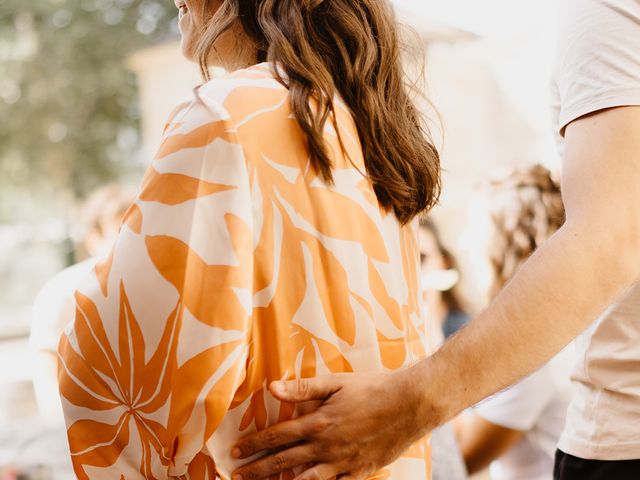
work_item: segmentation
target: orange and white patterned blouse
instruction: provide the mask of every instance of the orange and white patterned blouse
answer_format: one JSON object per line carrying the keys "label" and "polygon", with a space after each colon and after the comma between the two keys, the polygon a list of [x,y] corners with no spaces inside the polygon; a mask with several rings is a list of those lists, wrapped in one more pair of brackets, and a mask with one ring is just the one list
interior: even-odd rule
{"label": "orange and white patterned blouse", "polygon": [[[138,197],[126,215],[112,252],[76,293],[76,318],[61,338],[59,350],[59,380],[74,468],[78,478],[95,480],[180,479],[190,480],[227,479],[238,464],[229,454],[235,439],[296,415],[294,406],[276,401],[266,389],[272,380],[310,377],[327,373],[393,370],[409,365],[425,354],[419,290],[419,255],[415,224],[401,228],[394,215],[380,209],[370,182],[363,175],[364,165],[356,128],[345,106],[339,103],[338,126],[352,164],[340,149],[334,126],[327,124],[325,138],[333,151],[335,186],[327,186],[310,166],[305,138],[290,109],[288,90],[275,80],[269,64],[261,64],[206,83],[194,98],[176,107],[167,125],[161,146],[145,176]],[[425,439],[406,452],[403,457],[372,478],[401,480],[430,478],[429,445]],[[296,475],[287,471],[280,478],[290,480]]]}

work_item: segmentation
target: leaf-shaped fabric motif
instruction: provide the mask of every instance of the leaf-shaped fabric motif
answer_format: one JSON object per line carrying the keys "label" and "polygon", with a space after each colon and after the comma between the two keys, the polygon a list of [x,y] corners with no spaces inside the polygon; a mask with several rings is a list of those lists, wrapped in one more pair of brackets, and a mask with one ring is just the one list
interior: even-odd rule
{"label": "leaf-shaped fabric motif", "polygon": [[[327,185],[311,167],[307,142],[292,112],[289,91],[272,76],[273,65],[262,64],[201,85],[198,97],[177,106],[168,120],[158,152],[143,181],[141,193],[125,215],[116,245],[108,259],[95,267],[95,276],[76,293],[76,316],[71,331],[60,339],[59,373],[75,473],[78,478],[213,480],[232,477],[228,447],[242,434],[310,412],[317,404],[298,406],[277,401],[266,390],[272,380],[314,377],[321,374],[400,369],[424,355],[416,232],[413,226],[401,227],[389,212],[381,210],[366,174],[356,125],[341,99],[336,102],[337,123],[325,126],[325,139],[335,172],[335,186]],[[427,480],[429,473],[428,440],[421,440],[389,467],[371,476],[368,480]],[[290,470],[272,480],[293,480],[296,474]]]}
{"label": "leaf-shaped fabric motif", "polygon": [[[181,429],[187,422],[197,404],[204,399],[204,403],[218,402],[227,403],[232,396],[235,387],[234,378],[236,371],[232,369],[227,370],[216,384],[215,395],[209,399],[208,392],[202,390],[214,374],[219,371],[222,365],[233,351],[237,348],[240,342],[236,341],[217,346],[199,354],[190,360],[177,371],[173,381],[172,389],[180,394],[171,396],[171,416],[169,426],[169,437],[173,438],[179,436]],[[214,420],[217,424],[222,418],[218,409]],[[222,410],[226,411],[227,405]]]}
{"label": "leaf-shaped fabric motif", "polygon": [[[265,197],[265,202],[272,199],[276,191],[295,207],[298,213],[313,224],[323,234],[340,239],[361,243],[367,254],[377,260],[387,262],[388,258],[386,247],[378,229],[356,201],[327,188],[309,188],[317,174],[311,171],[306,177],[301,175],[294,186],[286,180],[279,171],[270,166],[270,162],[277,162],[284,166],[300,168],[302,172],[308,170],[306,165],[300,163],[301,158],[308,159],[309,154],[298,124],[291,116],[291,108],[288,102],[283,102],[283,92],[255,89],[248,90],[238,89],[228,99],[225,105],[237,113],[239,123],[238,134],[247,146],[246,151],[254,168],[259,169],[258,178],[262,186],[261,191],[270,197]],[[274,137],[271,133],[274,124],[286,129],[280,136]],[[256,143],[261,147],[255,151],[250,148]],[[354,222],[359,222],[355,229]],[[256,98],[253,102],[246,100]]]}
{"label": "leaf-shaped fabric motif", "polygon": [[60,352],[58,366],[61,393],[71,404],[84,407],[96,411],[112,410],[122,403],[117,393],[113,391],[110,387],[96,372],[93,368],[86,363],[83,357],[76,352],[70,344],[68,337],[62,336],[59,347]]}
{"label": "leaf-shaped fabric motif", "polygon": [[206,196],[225,191],[233,190],[237,187],[232,186],[215,184],[184,175],[167,173],[163,174],[158,172],[154,169],[150,168],[147,173],[143,182],[140,199],[144,201],[164,203],[168,205],[175,205]]}
{"label": "leaf-shaped fabric motif", "polygon": [[[73,424],[68,431],[68,437],[71,449],[72,459],[75,465],[80,464],[105,467],[113,464],[127,445],[129,441],[129,426],[130,416],[128,413],[123,415],[115,425],[110,425],[90,420],[81,420]],[[79,478],[90,479],[84,471],[76,467],[75,472]]]}
{"label": "leaf-shaped fabric motif", "polygon": [[121,376],[120,380],[122,385],[125,389],[124,393],[125,399],[129,404],[133,404],[138,397],[144,381],[145,367],[145,343],[143,335],[134,317],[130,304],[122,285],[121,290],[122,301],[120,307],[120,316],[118,337],[119,343],[120,364],[119,369]]}
{"label": "leaf-shaped fabric motif", "polygon": [[173,108],[169,115],[164,127],[163,134],[181,124],[181,122],[175,120],[191,106],[192,102],[188,101],[180,103]]}
{"label": "leaf-shaped fabric motif", "polygon": [[345,270],[341,263],[315,238],[310,238],[305,243],[312,253],[313,261],[313,270],[315,278],[315,284],[321,299],[324,310],[324,314],[330,326],[339,338],[351,345],[355,342],[355,318],[350,303],[349,286]]}
{"label": "leaf-shaped fabric motif", "polygon": [[417,237],[417,233],[410,227],[400,230],[400,236],[402,247],[403,270],[404,274],[405,282],[411,294],[406,308],[415,311],[419,309],[419,303],[418,296],[420,292],[419,277],[419,270],[417,267],[420,263],[420,252]]}
{"label": "leaf-shaped fabric motif", "polygon": [[235,143],[236,139],[233,133],[228,131],[228,123],[225,121],[216,121],[199,127],[188,133],[183,134],[179,133],[174,133],[166,137],[156,155],[156,159],[159,160],[167,156],[175,153],[183,149],[204,147],[210,144],[216,140],[221,139],[230,143]]}
{"label": "leaf-shaped fabric motif", "polygon": [[[331,373],[350,373],[354,371],[350,363],[341,351],[333,344],[314,336],[303,329],[299,329],[295,338],[295,342],[298,349],[305,352],[302,365],[302,376],[306,378],[316,376],[316,367],[320,361],[329,369]],[[321,355],[321,359],[316,358],[315,347],[317,347]]]}
{"label": "leaf-shaped fabric motif", "polygon": [[145,381],[142,385],[142,389],[138,403],[140,411],[144,413],[151,413],[156,411],[162,407],[168,399],[172,389],[172,383],[167,379],[170,374],[177,369],[176,354],[178,343],[177,339],[182,319],[182,306],[178,304],[167,320],[166,326],[161,337],[157,348],[147,364],[144,371]]}
{"label": "leaf-shaped fabric motif", "polygon": [[375,298],[398,329],[404,330],[404,324],[402,310],[400,306],[388,293],[381,276],[371,261],[369,261],[369,280],[372,292]]}
{"label": "leaf-shaped fabric motif", "polygon": [[132,204],[125,214],[123,218],[123,224],[128,226],[135,234],[140,234],[142,230],[142,213],[140,209],[136,204]]}
{"label": "leaf-shaped fabric motif", "polygon": [[240,431],[244,431],[253,424],[258,431],[266,429],[267,423],[267,410],[265,404],[264,389],[260,389],[251,396],[251,400],[249,406],[243,415],[242,420],[239,426]]}
{"label": "leaf-shaped fabric motif", "polygon": [[[223,265],[208,265],[185,243],[172,237],[150,236],[146,240],[149,255],[158,270],[181,294],[183,303],[197,319],[211,326],[229,329],[242,329],[246,322],[247,313],[232,287],[244,288],[247,276],[245,269],[250,268],[251,259],[240,255],[241,262],[249,262],[249,265],[234,267]],[[245,246],[239,244],[241,253]],[[184,279],[189,279],[188,284]]]}
{"label": "leaf-shaped fabric motif", "polygon": [[187,475],[181,478],[180,480],[215,480],[219,478],[216,473],[216,468],[215,463],[212,458],[204,453],[199,453],[189,465]]}
{"label": "leaf-shaped fabric motif", "polygon": [[264,202],[262,210],[263,219],[263,223],[259,239],[254,251],[254,255],[260,267],[256,269],[254,277],[254,294],[263,290],[277,280],[274,276],[276,269],[276,265],[284,251],[282,247],[279,251],[275,251],[276,245],[276,235],[282,235],[282,228],[278,229],[275,224],[275,214],[273,204],[269,202]]}
{"label": "leaf-shaped fabric motif", "polygon": [[142,441],[140,448],[148,455],[140,467],[142,472],[150,472],[150,458],[162,457],[162,442],[166,441],[166,431],[162,425],[144,417],[139,413],[153,413],[149,406],[155,403],[158,409],[167,402],[173,381],[173,372],[169,352],[175,355],[178,324],[180,317],[175,310],[166,321],[163,334],[157,350],[149,362],[145,364],[145,344],[142,332],[133,313],[123,282],[120,286],[120,308],[118,324],[119,361],[113,350],[104,330],[98,310],[90,298],[77,293],[76,298],[78,307],[74,326],[80,353],[76,352],[66,337],[62,337],[60,349],[60,387],[62,396],[73,404],[96,410],[122,410],[118,422],[112,425],[92,420],[78,420],[69,427],[68,436],[76,473],[81,478],[88,478],[81,465],[101,466],[106,467],[113,464],[130,442],[130,424],[132,420]]}
{"label": "leaf-shaped fabric motif", "polygon": [[115,246],[114,246],[111,251],[108,257],[103,261],[97,263],[95,267],[95,271],[97,279],[100,285],[101,291],[103,296],[107,298],[108,292],[108,287],[109,277],[113,262],[113,258]]}
{"label": "leaf-shaped fabric motif", "polygon": [[[81,355],[93,369],[110,378],[117,382],[118,361],[111,347],[99,313],[95,305],[91,299],[78,292],[76,294],[76,303],[77,307],[75,321],[75,329]],[[122,392],[122,386],[118,387]]]}
{"label": "leaf-shaped fabric motif", "polygon": [[382,333],[378,331],[377,335],[381,358],[384,366],[391,370],[396,370],[401,368],[404,364],[406,360],[406,347],[404,343],[392,340],[385,337]]}

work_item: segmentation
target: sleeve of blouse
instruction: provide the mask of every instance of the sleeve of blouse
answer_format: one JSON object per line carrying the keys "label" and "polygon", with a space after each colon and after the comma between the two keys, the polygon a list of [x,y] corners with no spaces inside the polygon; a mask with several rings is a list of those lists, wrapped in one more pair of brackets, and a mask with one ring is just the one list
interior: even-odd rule
{"label": "sleeve of blouse", "polygon": [[75,317],[59,344],[59,380],[74,470],[79,479],[118,479],[215,478],[213,459],[207,455],[205,445],[222,420],[245,373],[251,312],[253,256],[252,213],[247,165],[233,125],[223,107],[198,100],[180,105],[165,129],[162,145],[144,177],[138,197],[126,215],[109,259],[99,264],[75,295]]}

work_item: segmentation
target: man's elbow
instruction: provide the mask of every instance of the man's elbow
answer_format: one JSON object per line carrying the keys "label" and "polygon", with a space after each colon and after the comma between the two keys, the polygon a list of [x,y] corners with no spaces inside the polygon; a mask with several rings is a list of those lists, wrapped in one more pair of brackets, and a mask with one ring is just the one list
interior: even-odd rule
{"label": "man's elbow", "polygon": [[640,278],[640,216],[636,211],[631,214],[626,216],[617,224],[610,224],[608,233],[604,231],[602,236],[599,240],[599,244],[602,249],[602,253],[606,255],[612,269],[616,270],[620,276],[622,283],[629,284]]}
{"label": "man's elbow", "polygon": [[569,215],[565,224],[561,230],[561,235],[570,240],[565,248],[576,248],[586,265],[590,264],[590,273],[603,281],[603,286],[608,285],[616,290],[632,283],[640,278],[640,215],[634,212],[627,215],[613,214],[606,215],[603,211],[589,215]]}
{"label": "man's elbow", "polygon": [[621,250],[622,260],[627,259],[629,267],[629,273],[636,281],[640,276],[640,210],[633,207],[629,209],[628,221],[622,229]]}

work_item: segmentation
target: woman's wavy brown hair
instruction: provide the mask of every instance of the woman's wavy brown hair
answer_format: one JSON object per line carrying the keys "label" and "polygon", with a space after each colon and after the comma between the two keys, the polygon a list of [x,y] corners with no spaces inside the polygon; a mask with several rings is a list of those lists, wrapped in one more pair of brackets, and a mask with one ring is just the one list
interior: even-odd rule
{"label": "woman's wavy brown hair", "polygon": [[431,141],[421,116],[409,95],[411,89],[406,82],[401,60],[402,54],[398,29],[389,0],[222,0],[222,4],[206,22],[195,51],[204,77],[209,79],[207,62],[220,35],[240,24],[256,48],[256,62],[273,61],[275,77],[289,89],[293,112],[306,136],[313,167],[329,183],[333,183],[332,162],[323,134],[327,120],[337,121],[334,100],[338,92],[351,111],[360,137],[367,173],[381,206],[392,211],[403,225],[436,203],[440,192],[440,165],[438,152]]}

